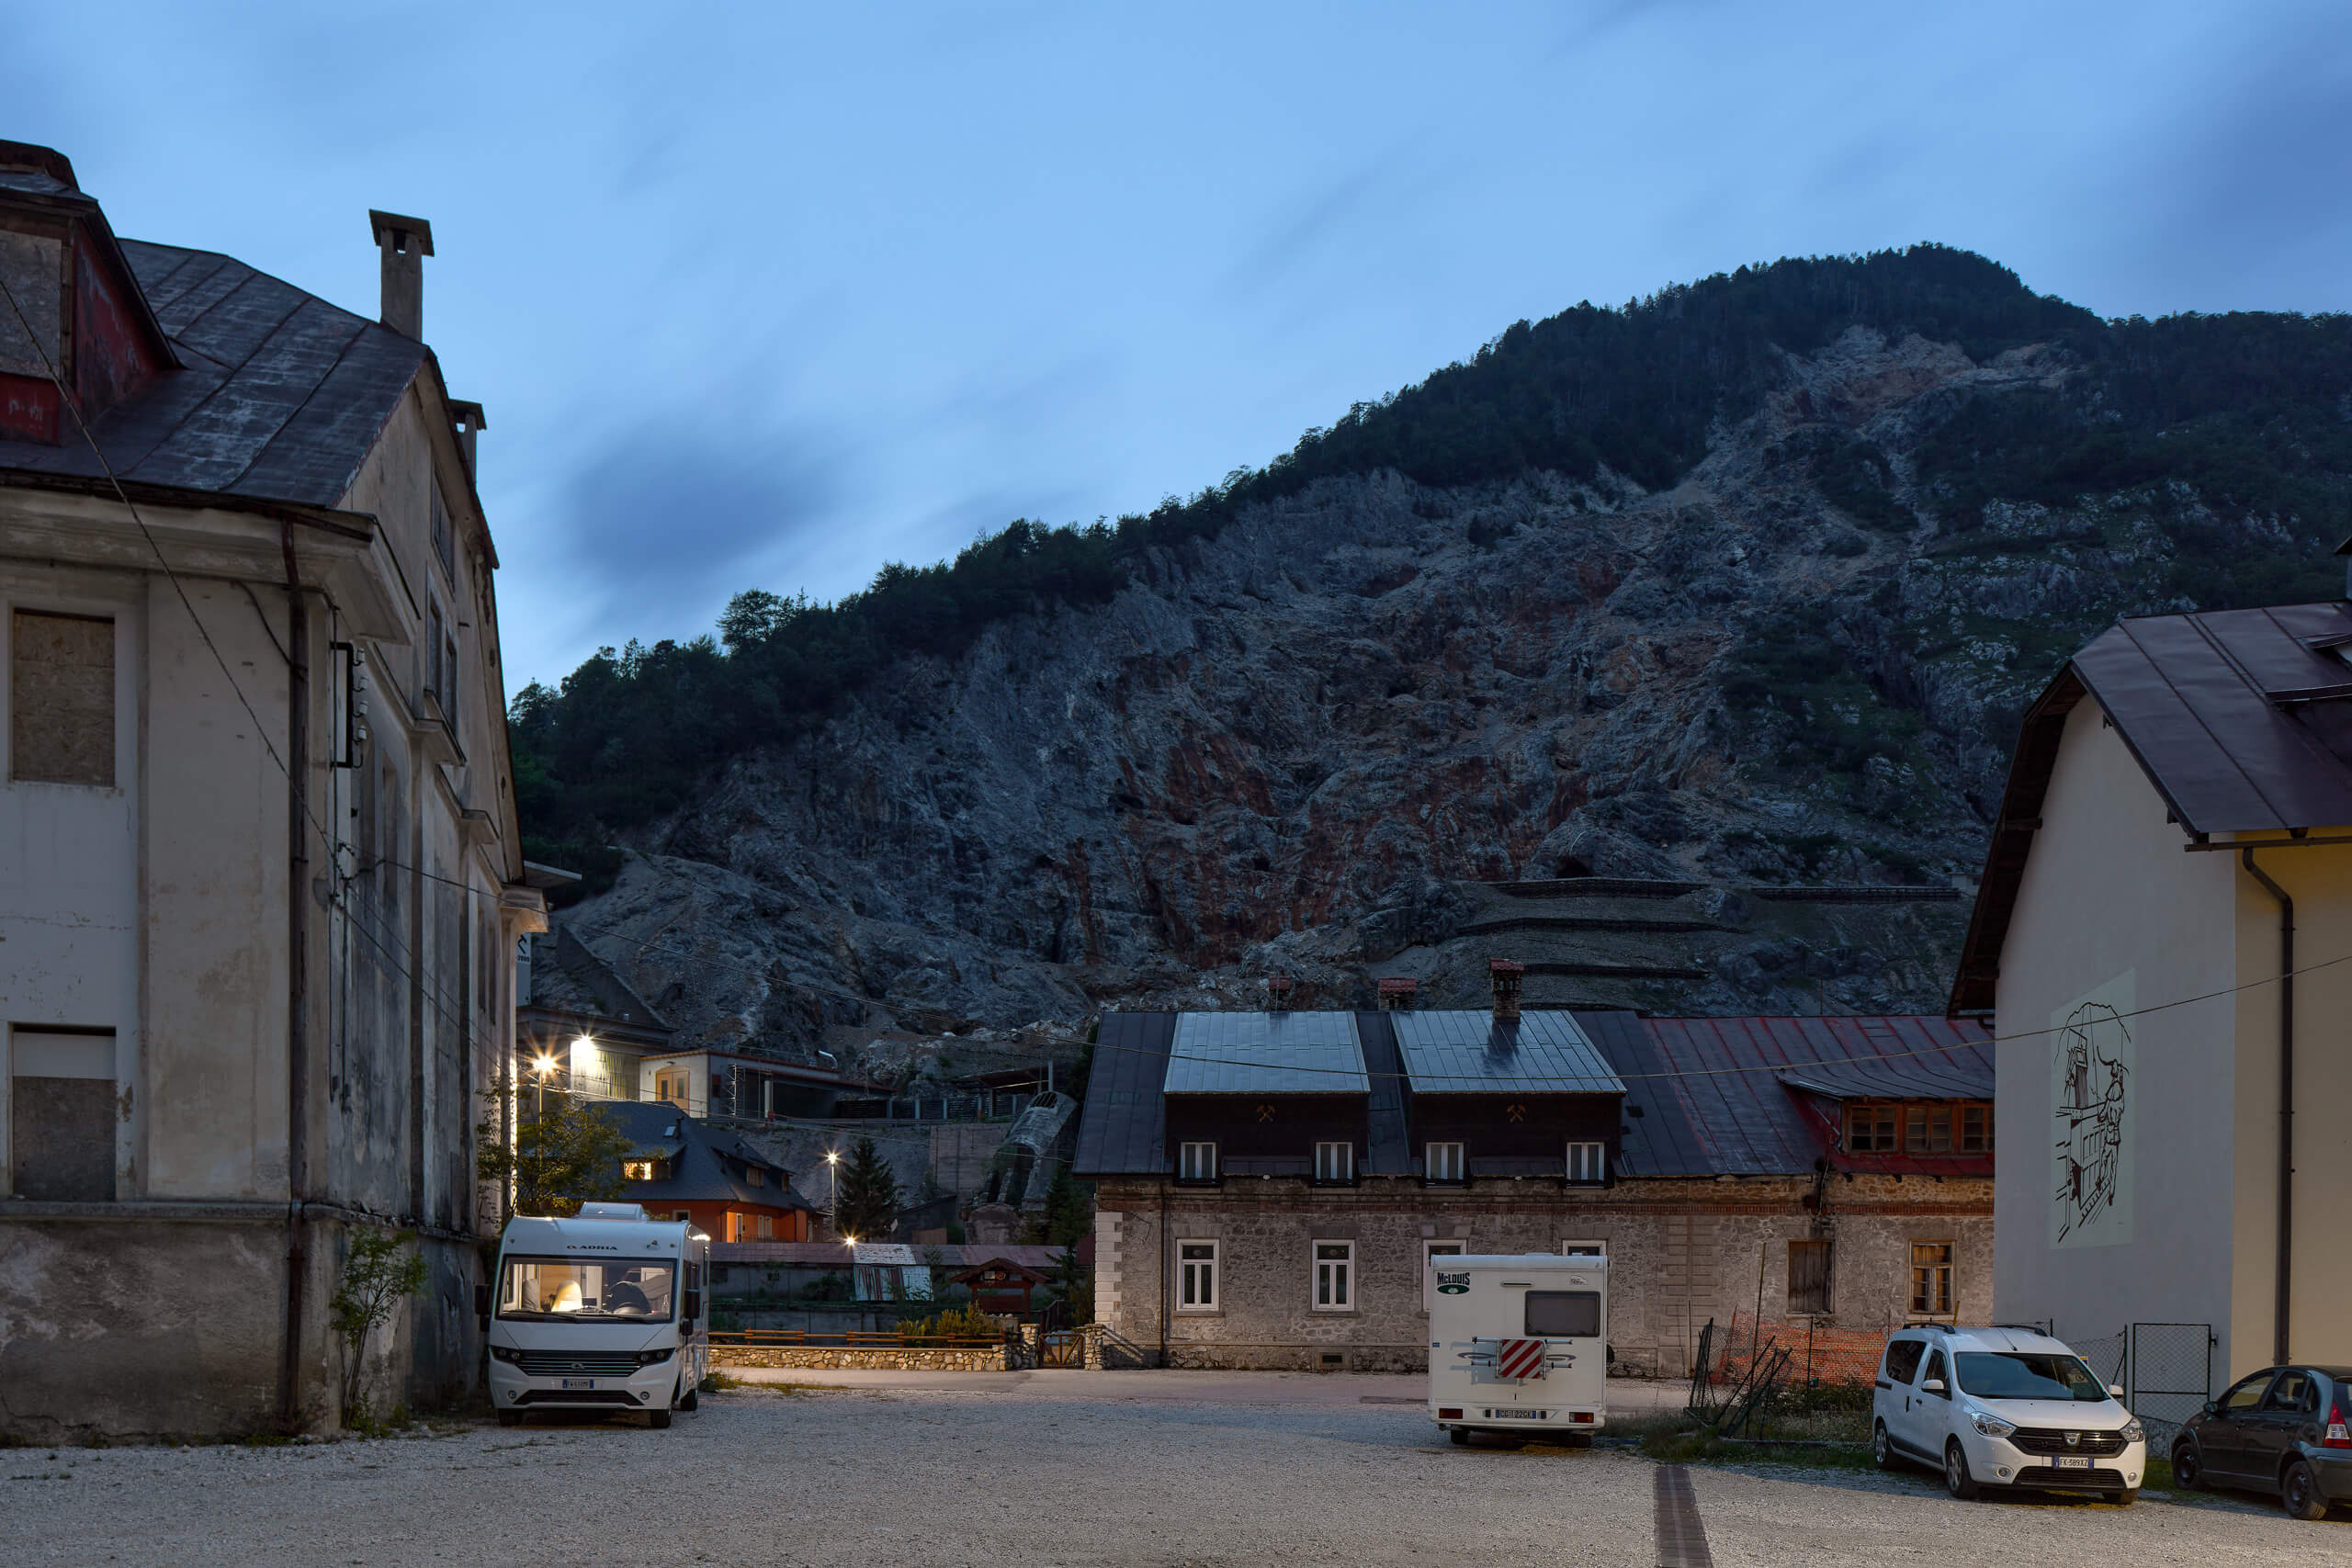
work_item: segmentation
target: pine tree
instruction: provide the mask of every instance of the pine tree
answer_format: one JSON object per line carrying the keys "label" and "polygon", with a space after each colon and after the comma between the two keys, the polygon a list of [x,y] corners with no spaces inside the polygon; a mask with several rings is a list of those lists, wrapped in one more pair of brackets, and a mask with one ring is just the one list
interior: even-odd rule
{"label": "pine tree", "polygon": [[895,1228],[902,1196],[894,1172],[879,1154],[872,1137],[859,1137],[841,1168],[832,1222],[836,1233],[846,1238],[876,1239],[886,1236]]}

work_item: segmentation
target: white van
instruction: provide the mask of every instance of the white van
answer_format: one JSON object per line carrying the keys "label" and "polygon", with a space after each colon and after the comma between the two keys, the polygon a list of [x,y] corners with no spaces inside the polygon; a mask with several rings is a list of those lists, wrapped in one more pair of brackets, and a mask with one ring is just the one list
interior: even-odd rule
{"label": "white van", "polygon": [[693,1410],[708,1365],[708,1327],[704,1303],[710,1239],[684,1221],[652,1222],[637,1203],[584,1203],[576,1218],[514,1218],[504,1227],[493,1284],[479,1287],[478,1303],[489,1340],[491,1396],[501,1426],[517,1426],[529,1410],[560,1408],[643,1412],[656,1429],[671,1426],[673,1409]]}
{"label": "white van", "polygon": [[2065,1344],[2030,1326],[1957,1327],[1929,1323],[1892,1334],[1873,1389],[1872,1452],[1883,1470],[1908,1460],[1940,1471],[1951,1495],[1969,1500],[1989,1486],[2096,1491],[2126,1504],[2136,1500],[2147,1463],[2144,1430],[2120,1401],[2121,1390],[2103,1383]]}
{"label": "white van", "polygon": [[1479,1429],[1524,1437],[1540,1431],[1586,1445],[1605,1424],[1609,1262],[1603,1256],[1530,1254],[1430,1257],[1429,1393],[1430,1416],[1459,1445]]}

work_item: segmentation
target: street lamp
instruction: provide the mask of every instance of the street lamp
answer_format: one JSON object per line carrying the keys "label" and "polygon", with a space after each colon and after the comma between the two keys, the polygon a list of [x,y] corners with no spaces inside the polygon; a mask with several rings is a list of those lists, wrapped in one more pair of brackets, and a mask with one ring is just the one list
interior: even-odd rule
{"label": "street lamp", "polygon": [[827,1213],[830,1220],[835,1214],[837,1208],[838,1162],[838,1150],[829,1149],[824,1156],[828,1168],[828,1199]]}
{"label": "street lamp", "polygon": [[573,1065],[573,1079],[576,1086],[579,1078],[579,1065],[584,1053],[592,1059],[596,1043],[593,1036],[583,1033],[575,1037],[571,1043]]}

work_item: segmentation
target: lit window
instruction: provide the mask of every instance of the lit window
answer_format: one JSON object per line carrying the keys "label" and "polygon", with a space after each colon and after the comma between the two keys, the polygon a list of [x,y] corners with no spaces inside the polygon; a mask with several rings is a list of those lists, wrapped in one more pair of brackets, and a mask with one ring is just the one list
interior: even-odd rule
{"label": "lit window", "polygon": [[1352,1241],[1317,1241],[1312,1243],[1314,1264],[1312,1306],[1316,1312],[1352,1312],[1352,1268],[1355,1245]]}
{"label": "lit window", "polygon": [[658,1180],[659,1162],[651,1159],[628,1160],[623,1162],[624,1179],[636,1180]]}
{"label": "lit window", "polygon": [[1600,1142],[1579,1142],[1569,1144],[1566,1148],[1566,1172],[1568,1181],[1581,1183],[1599,1183],[1606,1179],[1606,1145]]}
{"label": "lit window", "polygon": [[1457,1181],[1463,1179],[1464,1168],[1464,1145],[1458,1142],[1433,1142],[1427,1145],[1426,1166],[1426,1179],[1432,1181]]}
{"label": "lit window", "polygon": [[1430,1309],[1434,1291],[1435,1270],[1430,1262],[1434,1258],[1463,1256],[1466,1249],[1466,1243],[1457,1240],[1448,1241],[1423,1241],[1422,1246],[1424,1263],[1422,1274],[1424,1313]]}
{"label": "lit window", "polygon": [[1847,1106],[1845,1146],[1848,1152],[1860,1154],[1894,1153],[1897,1148],[1897,1109],[1892,1104],[1858,1103]]}
{"label": "lit window", "polygon": [[1190,1181],[1206,1181],[1215,1179],[1217,1172],[1216,1145],[1214,1142],[1184,1142],[1180,1146],[1179,1179]]}
{"label": "lit window", "polygon": [[1911,1247],[1912,1274],[1911,1312],[1920,1314],[1947,1315],[1952,1313],[1952,1284],[1954,1244],[1948,1242],[1914,1243]]}
{"label": "lit window", "polygon": [[1320,1142],[1316,1145],[1315,1179],[1319,1182],[1340,1183],[1351,1181],[1353,1145],[1348,1142]]}
{"label": "lit window", "polygon": [[1180,1268],[1178,1310],[1184,1312],[1206,1313],[1218,1310],[1217,1274],[1219,1244],[1214,1240],[1182,1240],[1178,1243]]}

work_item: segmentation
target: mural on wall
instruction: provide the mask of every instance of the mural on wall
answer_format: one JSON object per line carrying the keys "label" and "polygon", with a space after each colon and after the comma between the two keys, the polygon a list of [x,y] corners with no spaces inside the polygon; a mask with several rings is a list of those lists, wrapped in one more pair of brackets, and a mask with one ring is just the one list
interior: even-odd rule
{"label": "mural on wall", "polygon": [[2136,1066],[2133,1030],[2135,972],[2125,972],[2052,1014],[2052,1100],[2054,1110],[2051,1246],[2056,1247],[2115,1246],[2132,1240],[2132,1084]]}

